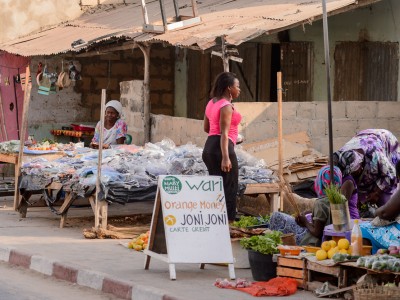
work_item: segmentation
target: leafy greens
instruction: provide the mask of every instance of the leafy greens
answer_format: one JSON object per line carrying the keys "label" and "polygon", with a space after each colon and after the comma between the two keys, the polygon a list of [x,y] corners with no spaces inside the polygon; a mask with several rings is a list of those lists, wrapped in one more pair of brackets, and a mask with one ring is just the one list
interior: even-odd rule
{"label": "leafy greens", "polygon": [[243,248],[248,249],[265,254],[270,254],[270,255],[274,254],[279,253],[277,246],[282,243],[282,238],[281,240],[282,233],[278,231],[273,231],[262,235],[256,235],[249,238],[244,238],[240,240],[240,243]]}

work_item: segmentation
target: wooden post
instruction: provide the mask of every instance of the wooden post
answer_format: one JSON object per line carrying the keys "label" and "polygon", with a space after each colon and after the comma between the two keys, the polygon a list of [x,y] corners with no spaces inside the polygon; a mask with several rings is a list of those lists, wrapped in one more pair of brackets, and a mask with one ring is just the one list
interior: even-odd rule
{"label": "wooden post", "polygon": [[283,171],[283,143],[282,138],[283,140],[282,129],[282,72],[278,72],[277,75],[278,103],[278,160],[279,166],[278,170],[279,176],[279,180],[281,181],[280,198],[280,208],[282,211],[283,207],[283,201],[285,194],[285,193],[282,187],[282,184],[284,184]]}
{"label": "wooden post", "polygon": [[225,37],[223,36],[221,37],[222,53],[223,67],[225,72],[229,72],[229,59],[226,53]]}
{"label": "wooden post", "polygon": [[98,150],[98,159],[97,172],[95,198],[95,228],[98,229],[99,227],[100,221],[99,223],[100,217],[99,215],[100,207],[99,201],[106,201],[103,199],[99,199],[99,194],[101,190],[101,175],[102,159],[104,132],[105,108],[106,94],[106,90],[102,88],[101,103],[101,108],[100,115],[101,113],[100,124],[99,149]]}
{"label": "wooden post", "polygon": [[239,57],[231,55],[229,54],[232,52],[238,52],[234,50],[228,50],[225,43],[225,36],[221,36],[221,52],[213,51],[212,50],[211,55],[215,55],[221,57],[223,64],[224,72],[229,72],[229,60],[232,60],[237,62],[242,63],[243,59]]}
{"label": "wooden post", "polygon": [[142,45],[138,44],[139,47],[143,53],[144,57],[144,78],[143,85],[144,91],[143,95],[144,99],[143,111],[144,129],[144,137],[145,137],[144,141],[145,143],[150,142],[150,135],[151,137],[150,128],[150,95],[149,91],[150,71],[150,45]]}
{"label": "wooden post", "polygon": [[18,210],[20,204],[19,183],[19,179],[23,155],[25,138],[27,130],[28,118],[28,114],[30,102],[31,89],[32,85],[29,81],[30,72],[30,68],[28,65],[26,68],[26,76],[25,87],[23,107],[22,118],[22,123],[20,135],[20,146],[19,150],[17,163],[15,169],[16,172],[15,177],[15,185],[14,206],[14,210]]}

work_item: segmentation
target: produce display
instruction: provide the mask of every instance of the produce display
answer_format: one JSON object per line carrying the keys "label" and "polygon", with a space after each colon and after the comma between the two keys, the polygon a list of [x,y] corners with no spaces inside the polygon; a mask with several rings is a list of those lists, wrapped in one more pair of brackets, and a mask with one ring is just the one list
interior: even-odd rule
{"label": "produce display", "polygon": [[142,251],[148,247],[148,241],[150,233],[148,230],[146,233],[143,233],[141,234],[137,237],[133,239],[128,243],[128,247],[129,249],[133,249],[137,251]]}
{"label": "produce display", "polygon": [[344,262],[353,260],[353,261],[360,258],[360,256],[356,255],[352,255],[340,253],[335,253],[332,258],[332,260],[336,263],[340,262]]}
{"label": "produce display", "polygon": [[318,261],[319,260],[332,259],[336,253],[342,254],[351,255],[351,249],[349,241],[346,239],[340,239],[337,244],[334,240],[326,241],[324,241],[321,245],[321,249],[316,252],[315,255]]}
{"label": "produce display", "polygon": [[387,248],[389,249],[379,249],[377,252],[377,254],[387,254],[396,255],[400,254],[400,246],[398,246],[392,245]]}
{"label": "produce display", "polygon": [[391,255],[385,254],[381,255],[378,255],[362,257],[358,258],[357,262],[357,266],[377,271],[381,271],[400,272],[400,259]]}

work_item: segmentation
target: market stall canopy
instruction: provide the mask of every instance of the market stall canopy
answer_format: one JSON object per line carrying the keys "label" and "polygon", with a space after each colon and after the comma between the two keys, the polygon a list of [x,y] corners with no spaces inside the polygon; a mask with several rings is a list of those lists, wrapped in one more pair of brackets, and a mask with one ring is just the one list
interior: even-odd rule
{"label": "market stall canopy", "polygon": [[[175,46],[186,47],[193,47],[204,50],[213,47],[216,43],[216,37],[225,35],[227,44],[237,45],[264,34],[271,34],[304,24],[310,24],[322,17],[322,8],[320,0],[309,1],[298,0],[202,0],[197,2],[198,11],[202,21],[199,25],[159,34],[142,32],[143,20],[141,1],[137,1],[133,4],[108,10],[87,12],[77,19],[63,23],[30,35],[0,44],[0,50],[24,56],[54,55],[71,51],[80,51],[92,44],[115,38],[123,38],[140,42],[165,42]],[[374,3],[381,0],[327,0],[327,10],[330,15],[342,13],[356,8]],[[150,22],[161,21],[160,9],[158,1],[153,1],[146,4]],[[191,15],[190,0],[186,6],[181,3],[180,11],[182,15]],[[166,7],[167,15],[172,16],[173,6],[171,2]]]}

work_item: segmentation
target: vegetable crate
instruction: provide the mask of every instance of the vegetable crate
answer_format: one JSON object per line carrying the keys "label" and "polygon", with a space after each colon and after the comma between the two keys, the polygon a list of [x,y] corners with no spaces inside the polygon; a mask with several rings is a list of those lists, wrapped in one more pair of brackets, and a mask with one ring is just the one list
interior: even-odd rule
{"label": "vegetable crate", "polygon": [[295,279],[299,288],[306,289],[307,287],[307,278],[308,274],[306,264],[306,260],[299,258],[278,256],[277,267],[277,276],[282,277],[286,277]]}

